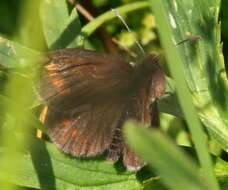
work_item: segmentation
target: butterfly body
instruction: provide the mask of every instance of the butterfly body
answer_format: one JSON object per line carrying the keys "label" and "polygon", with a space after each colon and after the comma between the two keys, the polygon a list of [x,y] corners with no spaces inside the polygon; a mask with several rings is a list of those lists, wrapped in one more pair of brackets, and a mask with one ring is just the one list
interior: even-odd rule
{"label": "butterfly body", "polygon": [[106,152],[109,160],[117,161],[122,154],[124,165],[130,170],[139,170],[144,164],[133,151],[128,148],[124,141],[121,130],[125,120],[132,119],[150,126],[152,119],[150,105],[164,93],[165,79],[164,74],[158,63],[158,56],[150,55],[144,58],[138,65],[134,67],[127,63],[120,57],[115,56],[82,49],[64,49],[48,54],[49,59],[41,75],[41,80],[38,89],[40,96],[49,107],[45,122],[49,128],[49,135],[52,141],[64,152],[76,157],[93,157]]}

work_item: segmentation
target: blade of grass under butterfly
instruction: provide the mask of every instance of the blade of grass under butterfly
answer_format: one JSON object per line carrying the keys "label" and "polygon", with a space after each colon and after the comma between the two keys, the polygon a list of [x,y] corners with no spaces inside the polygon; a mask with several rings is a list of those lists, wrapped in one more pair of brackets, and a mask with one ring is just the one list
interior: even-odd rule
{"label": "blade of grass under butterfly", "polygon": [[214,175],[211,160],[209,156],[208,149],[206,145],[206,139],[200,122],[197,116],[196,111],[192,103],[192,98],[186,83],[185,79],[185,75],[184,75],[182,62],[178,51],[173,40],[174,38],[172,32],[172,28],[174,25],[175,20],[168,20],[170,12],[169,7],[166,1],[159,0],[150,1],[155,15],[156,21],[158,27],[158,31],[160,36],[160,39],[166,53],[167,62],[172,75],[176,83],[176,89],[179,100],[186,120],[189,127],[201,166],[203,170],[203,174],[206,180],[212,189],[217,190],[219,189],[216,179]]}
{"label": "blade of grass under butterfly", "polygon": [[[160,189],[164,186],[156,184],[160,178],[157,176],[155,181],[151,180],[140,184],[136,178],[134,173],[128,172],[122,168],[122,169],[116,170],[117,165],[119,166],[119,163],[115,165],[106,161],[105,158],[101,157],[94,159],[85,160],[73,159],[59,152],[53,144],[42,141],[30,136],[26,136],[23,134],[18,134],[15,136],[18,141],[25,139],[30,139],[30,143],[26,145],[26,150],[20,153],[17,158],[21,164],[11,173],[6,174],[6,171],[3,170],[2,159],[2,155],[6,149],[0,147],[0,170],[2,171],[0,174],[0,179],[19,185],[32,188],[42,188],[40,187],[51,189],[75,189],[79,188],[89,190],[89,189],[98,190],[107,188],[112,189],[141,189],[143,184],[143,188],[151,189],[152,186]],[[216,166],[215,170],[224,190],[226,190],[226,182],[228,173],[226,162],[219,159],[216,162]],[[151,150],[160,152],[161,144],[159,140],[158,147]],[[169,164],[170,158],[171,157],[167,157],[169,160],[165,162],[166,171],[168,170],[167,163]],[[140,133],[137,132],[136,137],[137,138]],[[162,160],[168,156],[162,156]],[[172,153],[169,148],[168,154]],[[175,154],[172,158],[176,159]],[[150,153],[150,159],[153,154]],[[144,147],[144,140],[143,143],[142,147]],[[198,171],[196,174],[199,177]],[[185,162],[184,168],[187,164]],[[134,142],[138,145],[137,141]],[[6,178],[8,174],[9,178]],[[139,145],[141,148],[141,143]],[[178,173],[179,175],[183,173]]]}
{"label": "blade of grass under butterfly", "polygon": [[40,189],[71,190],[79,189],[84,190],[101,190],[106,189],[115,190],[117,189],[138,190],[142,189],[142,185],[136,178],[135,173],[126,171],[120,164],[113,165],[113,163],[106,161],[104,157],[98,157],[94,159],[89,159],[85,160],[74,158],[74,159],[61,153],[53,144],[35,138],[31,136],[21,134],[17,134],[16,138],[19,142],[24,139],[29,139],[30,143],[26,145],[25,150],[18,155],[17,159],[20,164],[14,170],[10,172],[3,170],[4,166],[2,163],[2,156],[6,150],[4,148],[0,148],[0,179],[22,186],[27,187]]}

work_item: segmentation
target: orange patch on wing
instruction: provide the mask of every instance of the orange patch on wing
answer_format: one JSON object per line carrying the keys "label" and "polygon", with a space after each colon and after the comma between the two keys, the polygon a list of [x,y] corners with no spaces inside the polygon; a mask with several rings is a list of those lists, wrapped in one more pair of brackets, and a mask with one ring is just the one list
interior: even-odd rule
{"label": "orange patch on wing", "polygon": [[52,83],[54,87],[59,88],[62,86],[63,86],[64,82],[64,80],[60,79],[58,80],[57,78],[56,80],[52,80]]}
{"label": "orange patch on wing", "polygon": [[77,136],[78,129],[75,125],[77,121],[73,121],[70,119],[65,119],[63,122],[63,126],[66,128],[70,128],[71,137],[73,138]]}
{"label": "orange patch on wing", "polygon": [[[59,95],[63,95],[63,96],[68,94],[70,93],[70,89],[69,88],[65,88],[65,79],[63,78],[58,74],[54,72],[54,74],[52,71],[48,70],[48,75],[51,82],[53,86],[59,94]],[[63,89],[65,90],[62,90]]]}
{"label": "orange patch on wing", "polygon": [[63,123],[64,127],[68,127],[72,125],[72,120],[68,119],[69,120],[64,120]]}
{"label": "orange patch on wing", "polygon": [[72,138],[76,138],[78,134],[77,135],[78,129],[75,127],[73,127],[74,129],[72,133]]}
{"label": "orange patch on wing", "polygon": [[52,78],[53,72],[49,70],[48,71],[48,75],[51,80],[52,83],[55,88],[59,88],[64,85],[64,79],[59,76],[61,75],[56,75],[56,77],[54,79]]}

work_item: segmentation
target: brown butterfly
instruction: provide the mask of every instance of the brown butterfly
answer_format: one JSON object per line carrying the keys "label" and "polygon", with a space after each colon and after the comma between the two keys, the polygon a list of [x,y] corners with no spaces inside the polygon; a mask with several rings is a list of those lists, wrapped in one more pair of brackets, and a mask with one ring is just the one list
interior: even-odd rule
{"label": "brown butterfly", "polygon": [[148,55],[134,67],[124,61],[121,57],[82,49],[62,49],[49,54],[47,63],[42,72],[38,91],[40,96],[47,104],[49,109],[46,116],[45,123],[49,128],[48,132],[51,139],[61,151],[76,157],[93,157],[106,152],[108,160],[117,161],[122,154],[123,159],[123,163],[130,171],[137,171],[145,164],[139,158],[125,143],[122,134],[122,126],[126,120],[131,119],[149,126],[154,118],[153,112],[154,108],[151,111],[151,105],[154,105],[155,101],[163,95],[165,90],[165,75],[158,63],[158,56],[154,55]]}

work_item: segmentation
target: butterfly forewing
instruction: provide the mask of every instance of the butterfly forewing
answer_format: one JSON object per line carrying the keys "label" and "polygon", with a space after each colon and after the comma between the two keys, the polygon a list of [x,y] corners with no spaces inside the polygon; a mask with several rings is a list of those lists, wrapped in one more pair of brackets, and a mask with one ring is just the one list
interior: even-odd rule
{"label": "butterfly forewing", "polygon": [[49,106],[66,111],[73,109],[79,105],[82,105],[88,102],[98,102],[108,98],[119,97],[126,91],[129,84],[132,70],[131,66],[124,62],[121,58],[86,50],[76,49],[67,49],[65,50],[59,50],[49,55],[50,59],[49,63],[45,67],[43,71],[38,91],[39,91],[41,97]]}
{"label": "butterfly forewing", "polygon": [[79,157],[95,156],[103,152],[107,149],[112,141],[115,129],[120,119],[127,100],[124,95],[128,88],[131,77],[132,67],[126,63],[120,58],[104,54],[100,54],[92,51],[77,49],[68,49],[66,50],[59,50],[49,54],[50,61],[44,66],[38,90],[42,99],[46,102],[49,108],[45,123],[49,126],[49,134],[52,141],[63,151],[72,155]]}

